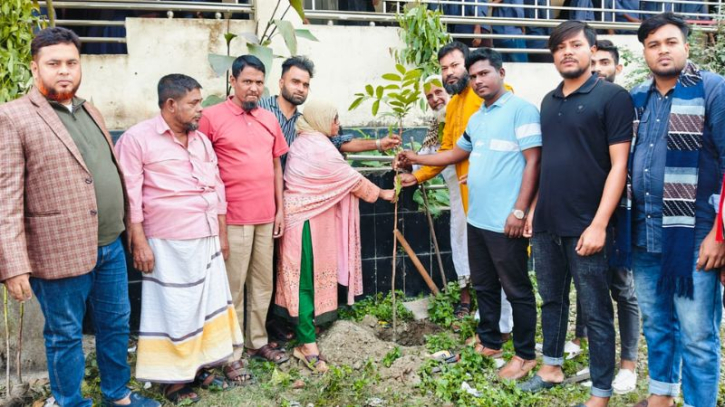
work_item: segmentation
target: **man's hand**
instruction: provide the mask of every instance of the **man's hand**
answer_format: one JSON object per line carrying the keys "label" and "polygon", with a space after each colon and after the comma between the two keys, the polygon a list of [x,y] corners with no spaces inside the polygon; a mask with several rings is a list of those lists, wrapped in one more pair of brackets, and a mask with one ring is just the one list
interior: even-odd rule
{"label": "man's hand", "polygon": [[606,239],[606,227],[590,225],[581,235],[576,247],[576,252],[581,256],[589,256],[600,252],[604,247]]}
{"label": "man's hand", "polygon": [[522,236],[526,238],[531,238],[533,235],[533,213],[531,210],[526,217],[525,220],[525,224]]}
{"label": "man's hand", "polygon": [[391,134],[380,139],[381,149],[385,151],[398,147],[402,144],[402,140],[400,134]]}
{"label": "man's hand", "polygon": [[396,155],[393,161],[392,166],[393,170],[398,170],[411,171],[413,166],[409,163],[401,161],[399,155]]}
{"label": "man's hand", "polygon": [[226,231],[222,232],[220,229],[219,240],[220,238],[220,249],[224,260],[227,261],[230,253],[230,250],[228,238],[228,235]]}
{"label": "man's hand", "polygon": [[416,164],[418,156],[416,153],[410,150],[406,150],[398,153],[397,158],[401,166],[402,165],[409,165]]}
{"label": "man's hand", "polygon": [[399,174],[401,185],[403,187],[407,187],[417,185],[418,182],[416,178],[413,174],[405,173],[401,173],[403,174]]}
{"label": "man's hand", "polygon": [[276,214],[273,229],[273,238],[279,238],[283,236],[284,232],[284,213],[282,210],[278,210]]}
{"label": "man's hand", "polygon": [[140,239],[136,239],[132,246],[132,251],[134,266],[134,268],[141,272],[146,274],[151,273],[154,269],[154,265],[155,261],[153,252],[145,239],[141,242]]}
{"label": "man's hand", "polygon": [[522,237],[526,221],[526,218],[522,219],[517,219],[512,213],[507,217],[505,225],[504,233],[507,237],[512,238],[518,238]]}
{"label": "man's hand", "polygon": [[704,271],[719,269],[725,266],[725,244],[717,242],[716,239],[715,232],[711,231],[701,243],[696,266],[697,270]]}
{"label": "man's hand", "polygon": [[22,274],[17,276],[9,278],[3,282],[12,298],[19,302],[23,302],[32,299],[32,290],[29,281],[29,274]]}
{"label": "man's hand", "polygon": [[468,174],[463,174],[465,175],[460,176],[458,180],[459,182],[459,184],[466,185],[467,185],[467,182]]}

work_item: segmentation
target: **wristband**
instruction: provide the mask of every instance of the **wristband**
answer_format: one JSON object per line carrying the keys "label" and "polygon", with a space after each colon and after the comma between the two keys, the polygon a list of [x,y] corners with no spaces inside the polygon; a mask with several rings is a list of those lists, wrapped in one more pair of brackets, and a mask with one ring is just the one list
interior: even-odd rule
{"label": "wristband", "polygon": [[376,139],[376,140],[375,144],[378,151],[382,153],[383,151],[381,143],[381,139]]}

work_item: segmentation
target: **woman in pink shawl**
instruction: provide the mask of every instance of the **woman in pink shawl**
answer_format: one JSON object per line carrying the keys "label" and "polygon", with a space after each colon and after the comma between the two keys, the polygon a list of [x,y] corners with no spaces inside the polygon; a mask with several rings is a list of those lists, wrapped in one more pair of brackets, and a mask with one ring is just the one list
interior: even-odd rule
{"label": "woman in pink shawl", "polygon": [[348,304],[353,304],[355,295],[362,295],[362,271],[361,266],[358,198],[373,203],[379,198],[390,201],[394,199],[394,190],[382,190],[365,178],[348,164],[329,139],[339,132],[337,109],[331,104],[313,101],[306,104],[303,115],[298,120],[296,126],[298,134],[288,153],[284,179],[285,232],[280,242],[278,275],[275,300],[275,311],[296,326],[296,336],[300,344],[292,353],[311,369],[322,373],[328,369],[316,343],[315,326],[336,319],[338,284],[348,287]]}

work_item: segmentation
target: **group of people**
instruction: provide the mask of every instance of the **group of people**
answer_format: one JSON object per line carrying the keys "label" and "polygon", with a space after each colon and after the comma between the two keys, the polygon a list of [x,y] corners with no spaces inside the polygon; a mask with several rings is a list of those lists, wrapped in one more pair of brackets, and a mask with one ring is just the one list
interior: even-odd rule
{"label": "group of people", "polygon": [[[136,378],[161,384],[164,396],[174,403],[200,400],[195,388],[243,386],[252,379],[244,360],[258,358],[280,364],[290,360],[282,340],[296,338],[293,355],[314,372],[324,373],[329,367],[317,344],[317,326],[336,319],[339,286],[345,287],[347,304],[362,293],[358,202],[395,201],[393,189],[380,189],[350,167],[340,152],[386,151],[402,144],[398,135],[366,140],[341,134],[338,112],[333,103],[307,100],[315,65],[299,55],[283,62],[278,95],[264,98],[266,67],[252,54],[235,59],[229,79],[234,94],[221,104],[202,110],[201,84],[185,74],[167,74],[158,83],[159,114],[128,129],[114,146],[99,111],[75,94],[81,82],[80,40],[64,27],[38,31],[31,45],[34,86],[28,95],[0,106],[0,235],[0,278],[17,301],[26,301],[35,293],[45,317],[44,333],[52,393],[60,406],[92,405],[81,393],[84,368],[82,321],[87,311],[92,315],[104,405],[157,406],[157,402],[129,390],[130,369],[126,360],[130,315],[123,234],[135,268],[144,274]],[[486,47],[472,51],[455,41],[439,50],[441,76],[428,78],[423,88],[434,117],[421,155],[407,150],[397,155],[396,166],[416,170],[400,176],[404,186],[412,186],[443,172],[452,193],[451,232],[456,271],[475,290],[480,320],[473,343],[478,354],[501,359],[503,343],[511,332],[516,355],[497,372],[503,380],[521,380],[520,389],[534,393],[562,384],[571,279],[579,297],[577,314],[589,340],[592,391],[584,407],[606,406],[614,390],[625,392],[634,389],[639,328],[638,297],[648,349],[651,396],[636,406],[671,406],[683,383],[685,406],[714,407],[717,399],[720,357],[720,269],[725,263],[718,206],[725,163],[725,79],[688,62],[688,25],[679,15],[664,13],[643,21],[638,33],[652,78],[629,93],[612,82],[620,69],[616,47],[602,40],[584,21],[566,21],[552,30],[548,45],[563,82],[543,99],[540,110],[515,94],[507,84],[502,54]],[[538,290],[542,300],[543,364],[534,375],[537,308],[527,265],[529,240],[532,246]],[[612,297],[618,302],[622,346],[620,371],[615,381],[615,336]],[[282,339],[269,337],[268,326],[281,327]],[[461,315],[470,312],[470,295],[462,297]]]}

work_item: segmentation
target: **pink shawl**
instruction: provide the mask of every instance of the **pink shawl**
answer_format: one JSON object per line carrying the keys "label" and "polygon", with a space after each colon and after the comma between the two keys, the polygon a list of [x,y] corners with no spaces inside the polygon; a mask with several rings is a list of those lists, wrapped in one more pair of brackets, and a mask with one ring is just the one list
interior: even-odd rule
{"label": "pink shawl", "polygon": [[362,295],[362,267],[360,251],[359,210],[358,197],[372,203],[378,198],[379,189],[349,165],[327,137],[321,133],[299,133],[289,151],[285,172],[284,208],[285,212],[285,233],[280,242],[280,263],[275,301],[278,306],[284,307],[292,318],[298,317],[299,303],[299,284],[303,225],[306,220],[310,220],[314,263],[315,301],[315,315],[318,316],[337,309],[337,283],[348,287],[348,304],[353,304],[355,295]]}

